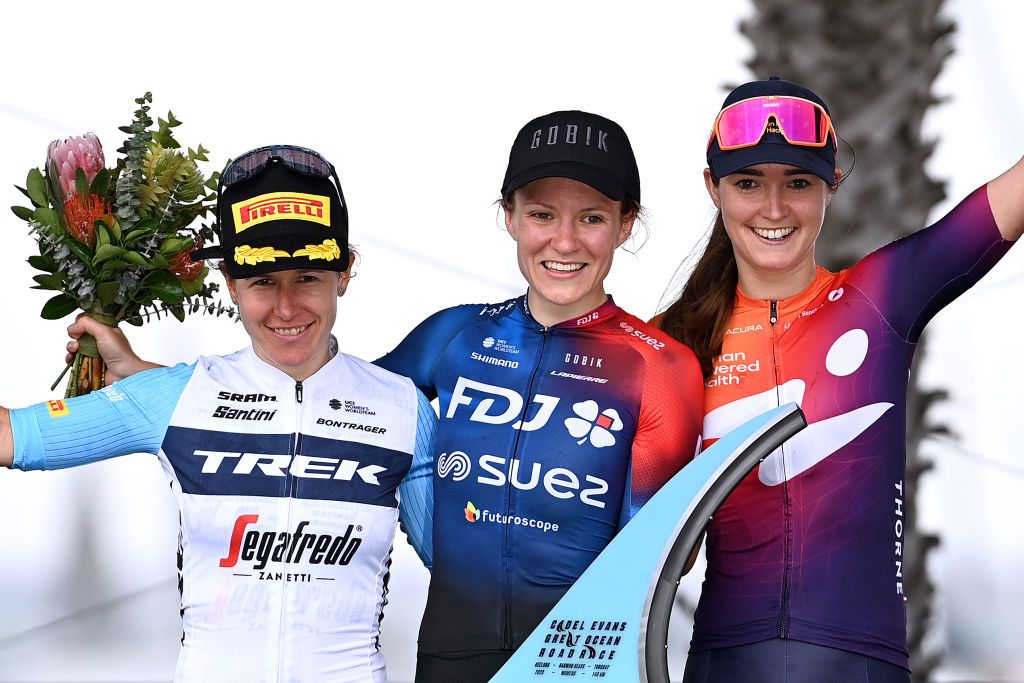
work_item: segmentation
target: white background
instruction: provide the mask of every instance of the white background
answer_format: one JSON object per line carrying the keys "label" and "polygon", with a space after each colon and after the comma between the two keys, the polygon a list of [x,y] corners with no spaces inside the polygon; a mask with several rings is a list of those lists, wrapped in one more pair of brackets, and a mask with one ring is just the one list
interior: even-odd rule
{"label": "white background", "polygon": [[[527,120],[555,109],[593,110],[616,120],[629,132],[641,171],[650,238],[636,255],[620,251],[606,287],[623,307],[644,318],[653,315],[678,281],[676,268],[698,243],[713,214],[700,177],[707,131],[729,85],[746,80],[750,47],[735,27],[752,10],[746,1],[684,5],[601,2],[432,3],[205,3],[61,2],[11,4],[4,8],[0,46],[0,178],[4,205],[25,203],[12,184],[22,184],[29,167],[42,165],[49,140],[94,131],[112,159],[139,94],[154,91],[154,115],[171,110],[186,123],[177,130],[179,141],[212,149],[210,170],[249,148],[270,143],[298,143],[321,151],[337,165],[351,210],[351,237],[363,255],[334,329],[344,351],[370,359],[383,354],[424,316],[449,304],[503,300],[525,289],[494,205],[513,136]],[[0,681],[169,680],[180,638],[174,561],[178,516],[155,458],[136,455],[75,470],[49,473],[0,472]],[[931,565],[939,596],[935,646],[948,652],[941,679],[1020,679],[1024,674],[1018,614],[1024,604],[1021,571],[1024,549],[1017,520],[1024,514],[1024,467],[1019,460],[1021,307],[1013,295],[1024,283],[1024,252],[1014,251],[980,285],[942,312],[933,323],[925,380],[951,389],[955,397],[940,411],[961,436],[960,446],[928,444],[939,465],[923,486],[922,521],[944,537]],[[933,217],[1014,162],[1024,151],[1024,101],[1015,41],[1024,13],[1015,2],[953,0],[946,9],[958,26],[954,54],[936,87],[949,100],[930,114],[926,133],[941,140],[930,166],[950,195]],[[49,294],[28,289],[34,272],[23,261],[35,248],[22,222],[5,210],[0,219],[0,267],[6,311],[0,405],[18,406],[52,397],[47,388],[61,368],[64,322],[41,321],[37,313]],[[393,681],[410,681],[426,574],[402,540],[397,542],[383,641]],[[194,318],[181,325],[166,320],[129,333],[143,355],[166,364],[233,350],[245,344],[242,328],[223,319]],[[684,590],[696,596],[700,577],[691,574]],[[683,623],[676,637],[684,645],[689,628]]]}

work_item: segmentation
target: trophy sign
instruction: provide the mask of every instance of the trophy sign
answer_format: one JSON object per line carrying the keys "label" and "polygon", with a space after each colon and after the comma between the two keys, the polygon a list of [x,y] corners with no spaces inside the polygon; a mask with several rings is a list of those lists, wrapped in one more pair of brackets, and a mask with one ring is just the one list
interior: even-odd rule
{"label": "trophy sign", "polygon": [[526,681],[600,680],[627,683],[668,683],[667,642],[669,619],[678,583],[710,517],[730,493],[757,464],[807,424],[796,404],[787,404],[757,416],[725,435],[680,471],[653,496],[592,563],[494,678],[491,683],[522,683]]}

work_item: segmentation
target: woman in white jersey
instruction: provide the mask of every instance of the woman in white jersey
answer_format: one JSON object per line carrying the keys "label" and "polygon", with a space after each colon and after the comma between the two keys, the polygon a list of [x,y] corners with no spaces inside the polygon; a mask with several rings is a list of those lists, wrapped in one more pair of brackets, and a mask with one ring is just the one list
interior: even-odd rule
{"label": "woman in white jersey", "polygon": [[[225,169],[217,195],[221,245],[193,258],[223,257],[222,270],[252,346],[225,357],[201,357],[196,363],[140,373],[87,396],[9,411],[0,407],[0,465],[22,469],[60,469],[136,452],[156,454],[180,509],[179,561],[183,634],[176,681],[386,681],[378,634],[397,513],[397,488],[417,451],[432,453],[436,417],[427,401],[409,380],[332,349],[331,336],[339,299],[347,290],[353,258],[348,247],[347,211],[334,168],[315,151],[283,145],[261,148],[242,155]],[[352,404],[366,409],[353,415],[333,407]]]}

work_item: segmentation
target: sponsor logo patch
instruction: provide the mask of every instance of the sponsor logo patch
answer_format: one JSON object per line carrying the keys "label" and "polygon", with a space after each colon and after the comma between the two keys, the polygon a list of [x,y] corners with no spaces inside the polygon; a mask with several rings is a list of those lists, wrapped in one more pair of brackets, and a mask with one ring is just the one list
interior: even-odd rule
{"label": "sponsor logo patch", "polygon": [[330,227],[330,200],[326,196],[292,192],[276,192],[261,195],[231,205],[234,219],[236,233],[240,233],[253,226],[276,220],[300,220],[313,222]]}
{"label": "sponsor logo patch", "polygon": [[237,572],[254,572],[259,580],[275,580],[293,582],[307,582],[316,577],[309,573],[284,572],[267,570],[268,565],[279,565],[342,566],[350,564],[363,539],[353,534],[364,531],[362,526],[349,524],[342,535],[318,534],[309,530],[310,521],[299,521],[293,532],[277,531],[263,531],[247,528],[259,522],[259,514],[243,514],[235,520],[229,540],[227,554],[219,560],[219,567],[236,569],[236,576],[254,576],[254,574]]}
{"label": "sponsor logo patch", "polygon": [[69,409],[66,403],[62,400],[48,400],[46,403],[50,416],[54,418],[65,416],[69,414]]}
{"label": "sponsor logo patch", "polygon": [[593,399],[573,404],[573,410],[577,417],[567,418],[564,423],[569,432],[574,438],[578,439],[577,444],[581,445],[589,439],[590,443],[598,448],[615,445],[615,438],[612,432],[623,430],[623,424],[618,413],[615,409],[606,409],[601,412],[598,405]]}

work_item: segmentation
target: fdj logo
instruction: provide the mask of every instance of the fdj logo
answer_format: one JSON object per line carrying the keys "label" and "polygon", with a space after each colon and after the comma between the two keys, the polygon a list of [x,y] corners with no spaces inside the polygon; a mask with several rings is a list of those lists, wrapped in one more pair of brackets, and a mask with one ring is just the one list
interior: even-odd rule
{"label": "fdj logo", "polygon": [[616,409],[606,409],[599,412],[599,405],[594,400],[587,400],[573,405],[573,410],[577,417],[567,418],[564,423],[569,432],[573,437],[578,439],[577,444],[582,445],[589,438],[591,444],[599,449],[616,444],[613,432],[622,430],[623,424]]}
{"label": "fdj logo", "polygon": [[538,404],[533,417],[525,421],[517,419],[523,413],[524,399],[518,392],[502,387],[459,377],[445,416],[447,420],[454,417],[462,405],[469,406],[476,404],[469,420],[491,424],[504,424],[515,421],[511,427],[525,431],[533,431],[541,428],[547,423],[559,401],[558,397],[536,394],[530,404]]}

